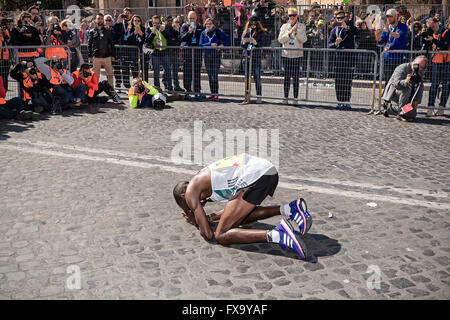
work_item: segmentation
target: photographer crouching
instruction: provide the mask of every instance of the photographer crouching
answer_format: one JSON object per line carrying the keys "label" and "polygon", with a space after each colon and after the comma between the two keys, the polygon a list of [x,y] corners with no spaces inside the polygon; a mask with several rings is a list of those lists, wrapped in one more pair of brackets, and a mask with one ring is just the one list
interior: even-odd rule
{"label": "photographer crouching", "polygon": [[[384,116],[395,115],[398,120],[405,121],[414,121],[416,118],[418,105],[421,101],[424,89],[423,80],[424,72],[428,59],[424,56],[417,56],[412,62],[402,64],[396,67],[383,93],[384,106]],[[396,102],[398,106],[394,106],[392,102]]]}
{"label": "photographer crouching", "polygon": [[[98,83],[98,77],[96,73],[90,68],[90,65],[85,63],[80,66],[80,68],[72,73],[73,82],[71,85],[76,100],[77,105],[85,106],[87,102],[88,103],[97,103],[102,104],[107,102],[109,96],[113,101],[115,103],[121,103],[120,99],[113,87],[109,84],[108,80],[104,80]],[[108,96],[108,97],[99,97],[98,95],[104,91]]]}
{"label": "photographer crouching", "polygon": [[133,108],[154,107],[156,109],[163,109],[165,105],[166,101],[166,97],[155,88],[150,85],[146,82],[139,78],[135,78],[128,92],[130,107]]}

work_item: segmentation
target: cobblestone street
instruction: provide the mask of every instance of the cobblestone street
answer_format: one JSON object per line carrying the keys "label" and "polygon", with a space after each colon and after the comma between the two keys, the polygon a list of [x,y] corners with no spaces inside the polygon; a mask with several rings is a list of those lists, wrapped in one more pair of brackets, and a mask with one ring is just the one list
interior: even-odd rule
{"label": "cobblestone street", "polygon": [[[400,122],[393,118],[366,115],[368,110],[355,108],[351,111],[339,111],[329,107],[298,106],[267,103],[243,106],[225,98],[221,103],[173,101],[164,110],[119,108],[114,105],[106,105],[95,113],[84,110],[66,110],[64,114],[47,116],[40,120],[26,123],[0,120],[0,299],[434,299],[450,299],[450,116],[426,118],[422,109],[415,123]],[[224,246],[206,242],[195,228],[185,222],[173,198],[172,189],[179,180],[188,179],[203,166],[192,164],[179,164],[169,161],[177,142],[170,138],[176,129],[185,129],[194,135],[194,121],[201,121],[204,130],[217,129],[225,138],[227,129],[279,130],[279,164],[280,182],[273,198],[266,198],[262,205],[283,204],[303,196],[313,217],[313,225],[304,239],[311,256],[305,261],[298,259],[294,252],[274,244],[261,244]],[[279,221],[280,216],[252,224],[250,228],[272,229]],[[73,266],[80,269],[80,289],[68,286]],[[205,206],[207,212],[222,209],[222,203]],[[192,138],[193,155],[198,150]],[[204,141],[200,152],[211,142]]]}

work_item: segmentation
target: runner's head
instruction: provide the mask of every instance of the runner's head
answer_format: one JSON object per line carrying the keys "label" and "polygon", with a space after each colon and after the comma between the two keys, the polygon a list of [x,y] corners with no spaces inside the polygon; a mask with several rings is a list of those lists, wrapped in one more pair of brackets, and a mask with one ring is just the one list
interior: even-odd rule
{"label": "runner's head", "polygon": [[176,185],[173,190],[173,194],[176,202],[183,211],[186,212],[190,210],[186,202],[185,197],[186,190],[189,183],[188,181],[181,181],[176,184]]}

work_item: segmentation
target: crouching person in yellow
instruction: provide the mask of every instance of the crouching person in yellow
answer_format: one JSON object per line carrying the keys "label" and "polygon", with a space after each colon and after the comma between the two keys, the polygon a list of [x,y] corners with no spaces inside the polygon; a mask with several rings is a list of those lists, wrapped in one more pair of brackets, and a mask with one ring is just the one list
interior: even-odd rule
{"label": "crouching person in yellow", "polygon": [[166,97],[155,88],[150,85],[146,82],[139,78],[135,78],[128,92],[129,101],[131,108],[153,107],[159,109],[163,109],[165,105],[166,101]]}

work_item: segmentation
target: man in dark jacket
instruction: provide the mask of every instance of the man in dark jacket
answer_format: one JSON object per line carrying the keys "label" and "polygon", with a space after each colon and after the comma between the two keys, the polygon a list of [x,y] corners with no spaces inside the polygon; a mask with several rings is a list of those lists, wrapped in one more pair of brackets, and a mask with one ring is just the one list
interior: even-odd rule
{"label": "man in dark jacket", "polygon": [[27,12],[22,12],[17,23],[17,27],[11,30],[11,38],[9,44],[11,46],[35,46],[32,48],[19,49],[17,55],[20,60],[25,60],[30,61],[39,56],[39,52],[35,47],[42,45],[41,40],[37,29],[31,25],[31,15]]}
{"label": "man in dark jacket", "polygon": [[[166,49],[169,56],[173,82],[174,91],[184,91],[179,84],[179,77],[178,77],[180,57],[180,49]],[[181,41],[180,36],[180,26],[173,25],[173,19],[170,15],[165,18],[166,25],[165,26],[166,35],[167,33],[166,42],[167,46],[180,46]],[[170,86],[165,82],[167,81],[164,76],[163,81],[166,88]]]}
{"label": "man in dark jacket", "polygon": [[107,76],[108,81],[112,87],[113,85],[113,70],[112,63],[115,59],[115,51],[113,33],[109,30],[104,28],[104,15],[101,13],[97,13],[96,19],[97,27],[91,30],[89,34],[88,47],[88,52],[89,60],[93,62],[93,69],[96,74],[100,75],[100,70],[102,66],[105,68]]}
{"label": "man in dark jacket", "polygon": [[[188,21],[182,26],[180,31],[181,45],[185,47],[184,51],[183,74],[183,81],[185,90],[192,93],[192,79],[194,83],[194,92],[196,92],[196,98],[204,99],[207,97],[198,93],[201,91],[201,81],[200,74],[202,62],[202,51],[198,49],[200,41],[200,38],[203,28],[197,21],[197,14],[192,10],[188,15]],[[185,95],[186,99],[190,99],[189,93]]]}
{"label": "man in dark jacket", "polygon": [[[334,67],[335,79],[335,87],[336,97],[339,103],[336,108],[339,110],[350,110],[351,88],[354,70],[354,66],[356,65],[356,58],[354,52],[339,52],[337,51],[335,55]],[[345,12],[341,10],[335,11],[336,26],[331,31],[328,41],[328,48],[341,49],[355,49],[355,36],[358,35],[358,29],[345,20]]]}

